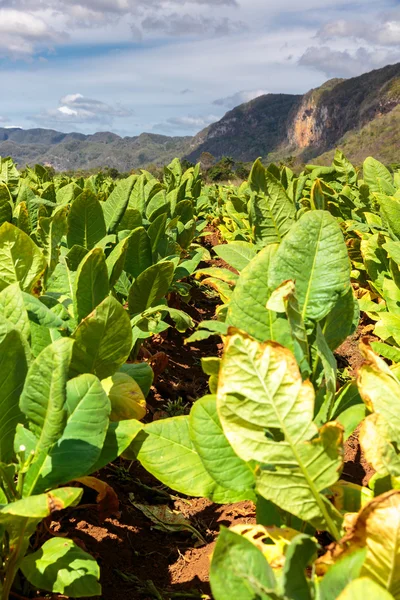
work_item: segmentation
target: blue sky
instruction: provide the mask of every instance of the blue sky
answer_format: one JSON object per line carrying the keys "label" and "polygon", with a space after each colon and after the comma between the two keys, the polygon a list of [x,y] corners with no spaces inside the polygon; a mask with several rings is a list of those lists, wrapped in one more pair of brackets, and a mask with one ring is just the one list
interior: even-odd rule
{"label": "blue sky", "polygon": [[144,131],[169,135],[192,135],[236,105],[267,92],[302,93],[332,77],[350,77],[400,60],[400,2],[392,0],[349,2],[335,0],[227,0],[0,0],[0,126],[45,127],[66,131],[92,132],[110,130],[123,135],[137,135]]}

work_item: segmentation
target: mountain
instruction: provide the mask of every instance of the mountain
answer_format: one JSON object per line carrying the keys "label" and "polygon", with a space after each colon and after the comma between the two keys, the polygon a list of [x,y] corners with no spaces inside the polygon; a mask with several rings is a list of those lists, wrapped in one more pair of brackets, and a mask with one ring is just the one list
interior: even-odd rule
{"label": "mountain", "polygon": [[160,135],[144,133],[136,137],[122,137],[110,132],[102,132],[91,135],[86,135],[79,133],[71,133],[67,134],[52,130],[42,129],[25,130],[18,128],[0,128],[0,156],[12,156],[19,166],[23,167],[27,164],[44,163],[52,165],[58,171],[97,168],[106,166],[115,168],[122,172],[154,163],[161,165],[170,162],[175,156],[183,156],[189,149],[190,137],[171,137]]}
{"label": "mountain", "polygon": [[125,171],[155,163],[159,165],[165,164],[177,156],[196,162],[204,151],[210,153],[217,159],[225,155],[248,163],[260,156],[269,161],[292,158],[299,163],[311,160],[323,164],[331,160],[335,148],[340,147],[349,159],[359,165],[367,155],[371,155],[385,163],[400,162],[400,62],[347,80],[333,79],[303,95],[269,94],[261,96],[230,111],[219,121],[211,125],[193,137],[171,137],[147,133],[134,137],[121,137],[111,132],[102,132],[91,135],[76,133],[67,134],[45,129],[0,128],[0,156],[12,156],[20,166],[37,162],[50,164],[58,170],[71,170],[110,167]]}
{"label": "mountain", "polygon": [[[338,146],[343,148],[350,159],[361,160],[371,153],[387,162],[399,161],[398,149],[400,144],[400,93],[400,63],[382,68],[348,80],[333,79],[303,95],[286,95],[268,94],[234,108],[218,122],[211,125],[193,138],[188,159],[196,162],[202,152],[209,152],[217,158],[226,155],[245,161],[251,161],[260,156],[270,160],[275,160],[292,156],[298,157],[299,162],[306,161],[330,151]],[[391,150],[386,149],[390,141]]]}

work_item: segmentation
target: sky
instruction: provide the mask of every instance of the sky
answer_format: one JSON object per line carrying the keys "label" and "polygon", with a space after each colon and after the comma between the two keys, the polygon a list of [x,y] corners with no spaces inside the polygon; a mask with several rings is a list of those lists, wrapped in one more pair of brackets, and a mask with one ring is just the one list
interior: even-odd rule
{"label": "sky", "polygon": [[97,131],[112,131],[122,136],[131,136],[146,132],[168,135],[193,135],[237,105],[266,93],[303,93],[333,77],[352,77],[390,63],[400,62],[400,0],[278,0],[0,0],[0,127],[42,127],[67,132],[93,133]]}

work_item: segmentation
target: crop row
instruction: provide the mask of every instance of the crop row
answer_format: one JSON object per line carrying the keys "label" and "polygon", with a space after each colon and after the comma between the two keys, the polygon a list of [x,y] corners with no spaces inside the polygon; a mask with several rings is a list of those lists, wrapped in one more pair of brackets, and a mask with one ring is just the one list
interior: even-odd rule
{"label": "crop row", "polygon": [[[198,165],[183,172],[178,159],[165,168],[162,182],[146,171],[117,182],[101,175],[82,180],[50,175],[42,166],[19,173],[10,159],[0,160],[0,596],[7,600],[20,572],[37,589],[78,597],[100,595],[99,569],[94,559],[71,540],[54,537],[32,552],[30,543],[39,523],[54,512],[78,504],[83,491],[76,482],[99,489],[102,483],[91,476],[119,456],[140,462],[148,472],[177,492],[223,504],[251,499],[256,505],[257,525],[222,529],[212,558],[210,578],[214,599],[339,600],[366,598],[400,598],[400,453],[400,173],[393,174],[377,161],[368,157],[360,173],[338,151],[331,167],[309,166],[297,176],[289,168],[255,162],[248,181],[239,186],[204,186]],[[203,358],[203,369],[209,377],[210,394],[195,401],[189,414],[146,423],[146,398],[154,376],[149,364],[138,360],[143,342],[173,326],[182,334],[195,326],[184,307],[195,284],[221,297],[214,319],[201,322],[188,341],[221,335],[224,345],[222,357]],[[364,456],[375,472],[367,488],[341,480],[345,442],[356,430]],[[365,360],[356,377],[338,368],[334,351],[362,325],[374,334],[359,344]],[[208,224],[219,230],[224,242],[213,249],[227,267],[206,266],[211,253],[200,243],[209,232]],[[321,547],[322,531],[332,543],[328,548]]]}

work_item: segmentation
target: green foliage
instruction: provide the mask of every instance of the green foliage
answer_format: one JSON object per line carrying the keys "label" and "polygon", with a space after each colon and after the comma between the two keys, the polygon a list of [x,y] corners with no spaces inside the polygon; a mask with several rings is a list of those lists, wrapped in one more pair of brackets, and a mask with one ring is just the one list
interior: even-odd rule
{"label": "green foliage", "polygon": [[[219,504],[247,500],[256,503],[258,524],[222,530],[212,560],[210,580],[214,597],[325,600],[375,594],[399,599],[400,463],[400,423],[396,408],[400,391],[400,233],[398,224],[400,175],[369,157],[360,173],[339,150],[330,168],[310,164],[297,176],[288,166],[254,162],[246,183],[206,186],[200,176],[200,164],[185,169],[177,158],[165,167],[157,180],[148,170],[116,181],[102,173],[85,178],[58,176],[40,166],[20,174],[9,159],[0,161],[0,478],[0,599],[7,600],[18,570],[40,590],[80,597],[100,594],[98,566],[71,540],[50,540],[32,553],[29,542],[42,518],[80,501],[81,489],[66,486],[97,471],[121,455],[142,465],[165,485],[187,495],[205,497]],[[185,414],[143,424],[145,401],[154,377],[150,365],[137,361],[142,342],[173,327],[182,334],[195,325],[183,308],[194,286],[208,287],[208,293],[221,298],[214,319],[204,320],[186,342],[222,336],[222,357],[205,357],[202,363],[212,394],[196,400],[192,407],[175,406]],[[369,320],[376,336],[372,348],[364,341],[360,347],[366,360],[356,380],[340,370],[334,352],[358,326],[361,311]],[[358,428],[363,454],[376,473],[368,489],[341,481],[344,441]],[[223,243],[215,245],[212,255],[198,243],[217,227]],[[323,530],[335,544],[326,554],[320,552],[313,534]],[[232,169],[230,159],[221,166]]]}

